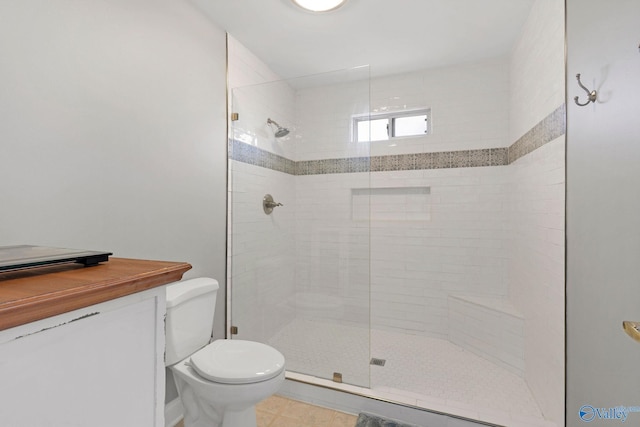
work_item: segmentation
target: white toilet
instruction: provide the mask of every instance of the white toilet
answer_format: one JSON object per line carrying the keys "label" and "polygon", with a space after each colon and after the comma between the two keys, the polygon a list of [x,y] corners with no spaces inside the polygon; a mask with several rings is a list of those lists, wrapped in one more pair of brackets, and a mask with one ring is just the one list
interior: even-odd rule
{"label": "white toilet", "polygon": [[198,278],[175,283],[166,287],[166,365],[172,370],[184,410],[184,427],[256,427],[255,404],[275,393],[281,386],[285,377],[284,356],[275,349],[262,343],[239,340],[217,340],[210,343],[217,292],[219,288],[218,282],[209,278]]}

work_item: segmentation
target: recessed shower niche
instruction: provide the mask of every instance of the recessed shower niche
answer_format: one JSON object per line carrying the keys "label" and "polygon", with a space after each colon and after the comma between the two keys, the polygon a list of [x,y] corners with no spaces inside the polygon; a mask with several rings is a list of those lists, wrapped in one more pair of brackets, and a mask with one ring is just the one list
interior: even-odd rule
{"label": "recessed shower niche", "polygon": [[367,188],[355,188],[351,190],[351,208],[353,220],[370,221],[429,221],[431,215],[430,211],[431,201],[431,188],[426,186],[418,186],[414,187],[389,187]]}

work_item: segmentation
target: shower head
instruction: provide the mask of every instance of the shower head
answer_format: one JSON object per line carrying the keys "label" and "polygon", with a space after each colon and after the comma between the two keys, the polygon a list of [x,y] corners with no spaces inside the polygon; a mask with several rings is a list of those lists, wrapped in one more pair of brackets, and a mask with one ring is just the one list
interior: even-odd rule
{"label": "shower head", "polygon": [[281,126],[276,122],[269,118],[268,117],[267,123],[269,124],[273,124],[278,127],[277,128],[275,135],[276,138],[280,138],[285,136],[289,134],[290,131],[288,129]]}

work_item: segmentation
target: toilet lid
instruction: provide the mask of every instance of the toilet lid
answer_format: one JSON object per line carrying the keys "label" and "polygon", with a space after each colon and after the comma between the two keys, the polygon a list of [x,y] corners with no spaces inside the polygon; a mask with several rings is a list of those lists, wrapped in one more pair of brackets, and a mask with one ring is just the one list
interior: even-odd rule
{"label": "toilet lid", "polygon": [[190,364],[199,375],[211,381],[230,384],[243,384],[264,381],[275,377],[283,371],[285,359],[279,351],[265,344],[250,341],[221,339],[213,342],[192,355],[190,359]]}

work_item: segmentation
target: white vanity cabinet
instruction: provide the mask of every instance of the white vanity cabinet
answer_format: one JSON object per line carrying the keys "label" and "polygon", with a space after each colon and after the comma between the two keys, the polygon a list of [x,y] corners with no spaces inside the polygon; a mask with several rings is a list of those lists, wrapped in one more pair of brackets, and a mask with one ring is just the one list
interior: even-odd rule
{"label": "white vanity cabinet", "polygon": [[[36,320],[0,331],[0,426],[15,427],[76,427],[164,426],[164,396],[165,390],[164,341],[165,290],[160,282],[169,283],[180,279],[181,274],[163,279],[145,289],[42,319]],[[133,279],[133,289],[140,286],[140,280]],[[99,267],[89,267],[92,273],[99,273]],[[5,283],[0,279],[0,298]],[[0,325],[3,305],[0,301]],[[124,288],[128,285],[123,281],[119,286]],[[45,276],[37,276],[41,281]]]}

